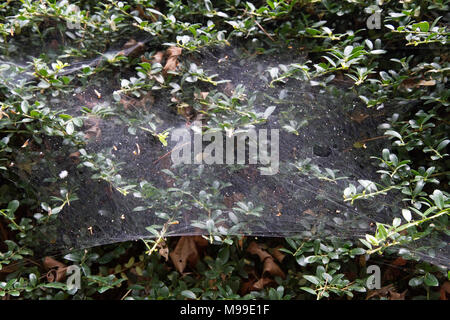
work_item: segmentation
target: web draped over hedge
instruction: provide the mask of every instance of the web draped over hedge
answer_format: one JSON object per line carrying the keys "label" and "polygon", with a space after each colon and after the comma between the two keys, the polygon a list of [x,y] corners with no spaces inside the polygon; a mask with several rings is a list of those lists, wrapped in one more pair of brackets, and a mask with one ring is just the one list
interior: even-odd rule
{"label": "web draped over hedge", "polygon": [[[27,193],[40,200],[35,216],[41,224],[29,242],[37,251],[54,252],[138,239],[185,235],[203,234],[213,241],[222,241],[231,235],[250,235],[289,237],[296,236],[308,239],[333,237],[356,240],[376,232],[378,223],[390,224],[406,207],[398,192],[381,192],[375,197],[352,202],[349,194],[378,192],[373,182],[377,180],[378,161],[370,157],[390,145],[387,137],[379,127],[393,111],[387,106],[369,109],[346,79],[335,79],[324,69],[314,81],[309,78],[308,51],[291,45],[270,47],[266,42],[254,39],[225,40],[225,32],[216,30],[208,23],[210,39],[203,39],[191,30],[193,37],[178,35],[175,42],[166,43],[156,27],[142,22],[134,32],[118,20],[119,29],[110,41],[100,41],[97,47],[92,39],[83,46],[78,38],[83,31],[66,31],[63,51],[56,40],[42,40],[45,46],[32,46],[23,38],[13,42],[17,55],[6,55],[1,58],[2,85],[18,98],[21,112],[28,115],[22,121],[23,125],[36,120],[44,134],[34,131],[22,149],[13,157],[15,165],[8,169],[15,175],[29,181]],[[233,133],[264,129],[279,131],[279,169],[275,174],[267,175],[262,164],[173,164],[172,157],[177,145],[171,138],[175,129],[221,132],[224,137]],[[405,244],[401,247],[426,260],[448,265],[448,239],[444,233],[436,233],[423,240]],[[350,65],[364,52],[376,55],[383,51],[371,42],[366,51],[357,46],[348,46],[340,53]],[[191,150],[190,160],[205,157]],[[231,24],[236,32],[244,27]],[[59,124],[48,125],[49,118]],[[396,113],[404,107],[396,105]],[[168,23],[169,17],[160,18]]]}

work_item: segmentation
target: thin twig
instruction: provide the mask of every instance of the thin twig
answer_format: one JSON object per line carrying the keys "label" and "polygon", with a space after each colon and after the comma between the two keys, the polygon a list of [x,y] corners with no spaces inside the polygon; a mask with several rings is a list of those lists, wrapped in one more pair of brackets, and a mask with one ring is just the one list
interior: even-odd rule
{"label": "thin twig", "polygon": [[266,32],[266,31],[259,23],[257,20],[254,20],[256,24],[264,33],[267,37],[274,42],[276,41]]}
{"label": "thin twig", "polygon": [[129,289],[121,299],[122,300],[124,300],[129,294],[132,290],[131,288],[130,291]]}
{"label": "thin twig", "polygon": [[155,164],[159,162],[161,160],[166,157],[173,152],[188,144],[190,144],[190,142],[187,142],[179,146],[174,148],[153,162],[153,164]]}

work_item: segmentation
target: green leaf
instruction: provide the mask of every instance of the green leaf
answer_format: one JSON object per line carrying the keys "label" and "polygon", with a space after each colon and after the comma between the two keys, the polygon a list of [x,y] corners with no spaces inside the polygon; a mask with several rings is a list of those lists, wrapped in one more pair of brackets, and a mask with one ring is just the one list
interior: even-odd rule
{"label": "green leaf", "polygon": [[387,161],[389,160],[390,153],[389,149],[383,149],[382,154],[383,159]]}
{"label": "green leaf", "polygon": [[47,82],[43,80],[42,79],[38,85],[39,88],[45,89],[50,87],[50,84]]}
{"label": "green leaf", "polygon": [[104,286],[98,289],[99,294],[100,293],[103,293],[112,288],[108,286]]}
{"label": "green leaf", "polygon": [[352,285],[348,288],[350,289],[358,292],[365,292],[367,291],[366,288],[360,285],[356,284]]}
{"label": "green leaf", "polygon": [[193,292],[189,290],[183,290],[181,293],[181,295],[189,299],[195,299],[197,298],[194,292]]}
{"label": "green leaf", "polygon": [[321,282],[319,280],[316,276],[308,275],[303,275],[303,279],[304,278],[310,282],[316,285],[317,285]]}
{"label": "green leaf", "polygon": [[76,125],[78,127],[82,127],[83,125],[83,120],[80,118],[73,118],[72,120],[75,126]]}
{"label": "green leaf", "polygon": [[376,238],[379,240],[383,240],[387,238],[387,232],[384,226],[385,225],[379,224],[377,226],[377,233]]}
{"label": "green leaf", "polygon": [[364,245],[370,249],[372,249],[372,247],[371,242],[370,244],[367,240],[363,239],[359,239]]}
{"label": "green leaf", "polygon": [[412,218],[411,213],[411,211],[407,209],[402,209],[402,215],[407,222],[410,222]]}
{"label": "green leaf", "polygon": [[27,114],[29,107],[29,105],[27,101],[25,100],[23,101],[22,101],[21,105],[21,109],[24,114]]}
{"label": "green leaf", "polygon": [[64,256],[64,259],[75,262],[79,262],[81,259],[81,257],[77,254],[68,254]]}
{"label": "green leaf", "polygon": [[310,34],[312,35],[316,35],[320,34],[320,31],[316,29],[308,28],[306,28],[305,31]]}
{"label": "green leaf", "polygon": [[430,197],[431,198],[432,198],[436,206],[441,210],[444,208],[445,203],[444,196],[442,192],[442,191],[436,189]]}
{"label": "green leaf", "polygon": [[436,148],[437,152],[438,151],[446,147],[450,142],[450,140],[446,139],[448,140],[445,140],[439,143],[439,144]]}
{"label": "green leaf", "polygon": [[13,200],[9,202],[8,206],[8,210],[10,214],[12,214],[16,211],[20,204],[18,200]]}
{"label": "green leaf", "polygon": [[429,28],[430,27],[428,22],[426,21],[425,21],[415,24],[414,25],[415,28],[419,27],[420,29],[420,31],[424,32],[428,32]]}
{"label": "green leaf", "polygon": [[424,279],[422,278],[424,277],[417,277],[410,279],[410,280],[408,284],[412,287],[416,287],[422,284]]}
{"label": "green leaf", "polygon": [[36,286],[37,282],[37,278],[35,274],[34,273],[30,273],[29,276],[30,283],[33,287]]}
{"label": "green leaf", "polygon": [[398,227],[401,223],[401,219],[397,217],[393,219],[393,223],[391,224],[395,227]]}
{"label": "green leaf", "polygon": [[218,252],[218,257],[221,261],[224,264],[228,262],[230,254],[229,247],[227,246],[225,247],[220,249],[219,254]]}
{"label": "green leaf", "polygon": [[397,132],[393,130],[389,130],[387,131],[383,134],[395,137],[401,140],[402,139],[401,135]]}
{"label": "green leaf", "polygon": [[20,291],[16,290],[13,290],[8,292],[11,296],[20,296]]}
{"label": "green leaf", "polygon": [[113,94],[113,99],[117,102],[119,102],[121,99],[120,93],[116,91],[114,91]]}
{"label": "green leaf", "polygon": [[374,237],[372,235],[366,234],[366,236],[365,236],[367,241],[371,244],[377,246],[379,243],[379,241]]}
{"label": "green leaf", "polygon": [[362,248],[355,248],[351,250],[350,249],[350,254],[353,255],[361,255],[365,254],[366,251]]}
{"label": "green leaf", "polygon": [[55,282],[49,282],[51,283],[46,283],[40,286],[43,287],[47,288],[62,289],[66,289],[67,287],[65,283]]}
{"label": "green leaf", "polygon": [[428,286],[438,286],[439,284],[438,280],[437,279],[433,274],[429,273],[427,273],[424,278],[424,283]]}
{"label": "green leaf", "polygon": [[214,229],[215,225],[214,220],[210,219],[209,218],[206,222],[206,227],[209,232],[212,233]]}
{"label": "green leaf", "polygon": [[265,110],[263,118],[264,117],[266,119],[272,114],[276,107],[274,106],[270,106]]}
{"label": "green leaf", "polygon": [[308,287],[301,287],[300,289],[305,291],[313,295],[316,295],[316,292],[312,289]]}
{"label": "green leaf", "polygon": [[92,168],[94,167],[94,164],[90,162],[86,161],[82,163],[84,166]]}
{"label": "green leaf", "polygon": [[72,121],[71,121],[69,122],[68,122],[66,126],[66,130],[67,134],[71,135],[72,133],[73,135],[74,129],[74,125]]}

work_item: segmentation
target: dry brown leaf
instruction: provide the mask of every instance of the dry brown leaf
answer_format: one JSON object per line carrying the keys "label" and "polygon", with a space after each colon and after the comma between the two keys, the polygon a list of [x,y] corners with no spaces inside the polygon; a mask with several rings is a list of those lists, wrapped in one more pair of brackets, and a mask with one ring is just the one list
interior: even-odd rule
{"label": "dry brown leaf", "polygon": [[100,119],[92,117],[90,117],[85,121],[85,125],[88,129],[85,132],[85,138],[89,140],[95,137],[96,140],[99,140],[101,136],[100,121]]}
{"label": "dry brown leaf", "polygon": [[254,285],[255,281],[253,280],[246,280],[248,281],[243,282],[240,288],[239,293],[243,296],[251,291]]}
{"label": "dry brown leaf", "polygon": [[360,124],[367,118],[370,116],[366,114],[364,114],[361,112],[355,112],[350,116],[351,120],[352,120]]}
{"label": "dry brown leaf", "polygon": [[416,85],[416,79],[410,78],[403,80],[400,85],[400,87],[405,88],[403,89],[407,89],[414,88]]}
{"label": "dry brown leaf", "polygon": [[169,249],[166,247],[164,248],[159,249],[159,254],[163,257],[164,257],[166,262],[168,261],[169,257]]}
{"label": "dry brown leaf", "polygon": [[259,256],[261,262],[268,258],[271,258],[271,255],[267,252],[261,248],[260,244],[258,244],[254,241],[252,241],[249,246],[248,245],[247,251],[252,254],[258,255],[258,258]]}
{"label": "dry brown leaf", "polygon": [[389,290],[389,294],[390,294],[389,300],[405,300],[405,296],[407,292],[407,290],[403,291],[402,293],[398,293],[392,289],[393,290]]}
{"label": "dry brown leaf", "polygon": [[167,74],[170,71],[175,71],[178,65],[178,58],[181,54],[182,52],[182,48],[176,47],[169,47],[166,51],[167,58],[166,63],[163,69],[163,74]]}
{"label": "dry brown leaf", "polygon": [[177,57],[169,57],[167,60],[165,65],[163,69],[163,74],[167,74],[170,71],[175,71],[178,65],[178,62]]}
{"label": "dry brown leaf", "polygon": [[392,264],[398,266],[403,266],[407,264],[407,260],[406,260],[401,257],[399,257],[393,261]]}
{"label": "dry brown leaf", "polygon": [[166,262],[168,261],[169,257],[169,249],[165,241],[162,241],[160,244],[159,254],[163,257],[164,257]]}
{"label": "dry brown leaf", "polygon": [[186,118],[185,119],[189,121],[192,120],[195,115],[195,111],[193,107],[185,103],[181,103],[177,105],[177,110],[178,114],[179,114]]}
{"label": "dry brown leaf", "polygon": [[153,57],[153,58],[152,62],[154,63],[158,63],[162,64],[164,56],[164,52],[162,51],[158,51]]}
{"label": "dry brown leaf", "polygon": [[20,147],[23,148],[27,147],[29,143],[29,139],[27,139],[23,145]]}
{"label": "dry brown leaf", "polygon": [[217,281],[216,279],[211,279],[208,281],[209,289],[212,290],[216,290],[218,289],[216,285]]}
{"label": "dry brown leaf", "polygon": [[0,273],[11,273],[19,269],[20,265],[18,264],[13,265],[15,264],[11,265],[2,266],[2,270],[1,268]]}
{"label": "dry brown leaf", "polygon": [[65,268],[52,269],[47,272],[46,277],[48,282],[60,282],[65,279],[67,271],[67,267],[63,267]]}
{"label": "dry brown leaf", "polygon": [[43,263],[44,267],[48,269],[57,268],[62,268],[67,266],[65,264],[58,261],[48,256],[44,258]]}
{"label": "dry brown leaf", "polygon": [[198,249],[202,249],[206,248],[209,244],[209,243],[206,239],[199,235],[197,235],[193,237],[193,239]]}
{"label": "dry brown leaf", "polygon": [[188,264],[192,267],[198,262],[199,256],[194,237],[188,236],[182,236],[179,240],[173,252],[169,255],[177,271],[183,273],[185,269]]}
{"label": "dry brown leaf", "polygon": [[137,57],[143,53],[145,49],[145,47],[144,43],[136,41],[135,39],[130,39],[123,45],[122,50],[117,54],[131,57],[132,58]]}
{"label": "dry brown leaf", "polygon": [[405,89],[418,88],[416,87],[423,86],[432,86],[436,85],[436,81],[432,79],[430,80],[421,80],[417,82],[417,77],[416,79],[412,78],[408,78],[408,79],[403,80],[400,86],[401,87]]}
{"label": "dry brown leaf", "polygon": [[281,264],[284,259],[286,255],[282,252],[279,249],[283,247],[283,246],[279,245],[281,246],[279,246],[274,249],[273,250],[272,255],[276,258],[274,259],[278,260]]}
{"label": "dry brown leaf", "polygon": [[10,118],[8,114],[0,110],[0,119],[4,118],[3,117],[3,116],[7,116],[5,117]]}
{"label": "dry brown leaf", "polygon": [[243,250],[245,238],[245,236],[241,236],[243,237],[238,240],[238,245],[241,251],[242,250]]}
{"label": "dry brown leaf", "polygon": [[227,82],[224,89],[224,93],[228,96],[231,97],[233,95],[234,91],[234,87],[232,83],[231,82]]}
{"label": "dry brown leaf", "polygon": [[390,290],[394,290],[394,286],[393,284],[389,284],[389,285],[382,287],[379,289],[373,290],[369,290],[366,297],[366,300],[369,300],[370,298],[377,297],[385,297],[389,294]]}
{"label": "dry brown leaf", "polygon": [[417,86],[432,86],[436,85],[436,81],[434,80],[422,80],[417,83]]}
{"label": "dry brown leaf", "polygon": [[440,288],[440,300],[448,300],[447,297],[447,295],[450,295],[450,282],[448,281],[447,281],[443,283]]}
{"label": "dry brown leaf", "polygon": [[267,273],[273,276],[279,276],[283,278],[285,278],[285,274],[284,273],[275,261],[273,257],[258,244],[256,242],[252,241],[247,249],[248,252],[252,254],[258,255],[258,256],[263,264],[263,276]]}
{"label": "dry brown leaf", "polygon": [[269,278],[263,277],[254,283],[252,287],[252,290],[261,290],[265,288],[265,287],[274,283],[274,280],[273,280]]}
{"label": "dry brown leaf", "polygon": [[267,273],[275,277],[275,276],[279,276],[284,279],[285,278],[285,274],[274,260],[273,257],[271,257],[264,260],[263,275],[264,275]]}
{"label": "dry brown leaf", "polygon": [[210,92],[202,92],[198,93],[194,93],[194,98],[197,99],[202,100],[200,99],[204,100],[206,99],[209,93]]}
{"label": "dry brown leaf", "polygon": [[70,154],[69,153],[69,158],[70,158],[74,161],[76,162],[79,158],[81,154],[79,151],[75,151],[77,152],[74,152]]}
{"label": "dry brown leaf", "polygon": [[224,197],[224,203],[227,207],[231,209],[234,205],[235,203],[243,200],[245,196],[241,193],[234,193],[230,196],[226,195]]}
{"label": "dry brown leaf", "polygon": [[153,63],[153,60],[148,59],[144,56],[146,55],[142,55],[140,59],[141,59],[141,62]]}
{"label": "dry brown leaf", "polygon": [[314,213],[311,209],[307,209],[303,211],[303,214],[315,216],[318,214]]}
{"label": "dry brown leaf", "polygon": [[171,47],[169,47],[166,51],[166,53],[169,58],[172,57],[177,57],[181,55],[182,53],[182,48],[173,46]]}
{"label": "dry brown leaf", "polygon": [[145,11],[145,9],[141,6],[143,5],[137,5],[137,7],[136,8],[139,14],[139,17],[144,19],[149,20],[153,22],[157,22],[157,18],[153,15],[148,15]]}
{"label": "dry brown leaf", "polygon": [[66,275],[67,266],[64,264],[50,257],[45,257],[43,261],[43,264],[46,269],[49,270],[46,275],[48,281],[51,282],[60,282],[60,281],[65,279]]}

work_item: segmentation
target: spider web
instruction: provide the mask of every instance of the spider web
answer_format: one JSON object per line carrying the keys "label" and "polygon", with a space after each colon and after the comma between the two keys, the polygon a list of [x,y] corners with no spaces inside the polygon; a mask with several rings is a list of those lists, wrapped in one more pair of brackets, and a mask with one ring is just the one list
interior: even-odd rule
{"label": "spider web", "polygon": [[[305,62],[303,57],[288,50],[265,54],[250,54],[245,46],[235,44],[227,47],[208,48],[199,53],[183,54],[179,59],[179,68],[202,70],[208,75],[217,74],[213,81],[227,80],[214,86],[201,81],[193,83],[184,81],[183,96],[177,96],[174,86],[145,89],[139,97],[121,93],[119,101],[113,98],[121,84],[115,67],[106,68],[93,78],[84,78],[73,91],[47,97],[49,108],[74,116],[85,115],[82,131],[86,141],[85,145],[76,145],[60,137],[48,137],[38,146],[17,155],[16,163],[20,164],[25,155],[34,159],[27,174],[38,198],[49,204],[55,197],[70,199],[61,209],[56,219],[39,227],[37,239],[32,245],[43,252],[65,251],[137,239],[202,234],[218,241],[230,235],[245,235],[287,237],[296,236],[308,239],[334,237],[357,240],[375,232],[377,222],[390,224],[404,206],[399,197],[383,195],[353,203],[344,200],[343,191],[350,183],[357,185],[360,180],[377,180],[376,163],[369,155],[379,154],[387,142],[377,128],[386,116],[386,110],[367,110],[343,81],[324,86],[308,82],[301,73],[273,84],[270,70],[282,70],[284,65]],[[278,152],[279,166],[274,174],[267,174],[267,165],[250,164],[250,141],[246,147],[246,163],[212,164],[201,163],[175,164],[172,159],[178,144],[171,140],[175,130],[191,132],[220,132],[225,140],[231,133],[267,130],[269,142],[278,131]],[[444,234],[398,247],[424,260],[448,266],[448,239]],[[4,58],[2,63],[9,65],[2,74],[2,84],[15,92],[35,80],[25,59],[20,62]],[[108,58],[73,61],[63,74],[80,78],[84,67],[103,65]],[[136,76],[133,66],[120,66],[120,75]],[[51,213],[45,205],[37,212],[44,215]],[[190,149],[192,162],[201,155]],[[190,97],[186,102],[179,99],[186,96]],[[148,44],[147,50],[157,50]],[[202,149],[210,143],[203,141]]]}

